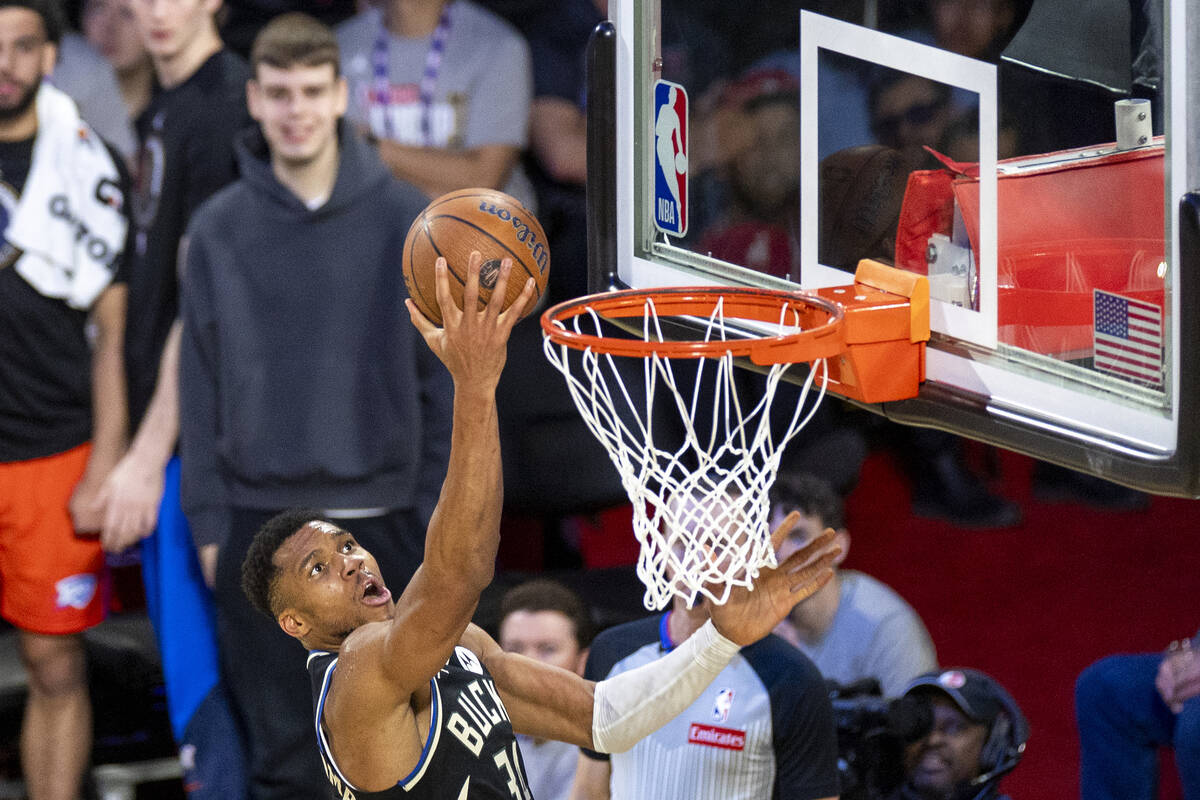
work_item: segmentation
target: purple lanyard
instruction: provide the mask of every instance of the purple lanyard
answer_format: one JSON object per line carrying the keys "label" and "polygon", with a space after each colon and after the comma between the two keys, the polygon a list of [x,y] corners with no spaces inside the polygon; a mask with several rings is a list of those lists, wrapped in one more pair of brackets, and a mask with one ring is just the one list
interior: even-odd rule
{"label": "purple lanyard", "polygon": [[[432,34],[419,87],[419,99],[421,106],[421,129],[424,145],[432,146],[431,117],[435,88],[446,43],[451,26],[450,12],[452,0],[445,5],[440,17],[437,26]],[[391,87],[389,79],[389,34],[381,18],[380,29],[372,51],[374,101],[383,106],[384,137],[390,139],[396,138],[388,108],[391,101]]]}

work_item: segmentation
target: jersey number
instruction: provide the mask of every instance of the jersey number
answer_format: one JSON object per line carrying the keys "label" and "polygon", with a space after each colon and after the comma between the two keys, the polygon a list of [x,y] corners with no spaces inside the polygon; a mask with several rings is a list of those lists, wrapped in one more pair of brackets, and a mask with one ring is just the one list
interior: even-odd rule
{"label": "jersey number", "polygon": [[502,749],[494,754],[493,759],[498,768],[505,776],[510,795],[518,800],[533,800],[527,785],[527,780],[523,773],[519,756],[517,742],[513,741],[508,748]]}

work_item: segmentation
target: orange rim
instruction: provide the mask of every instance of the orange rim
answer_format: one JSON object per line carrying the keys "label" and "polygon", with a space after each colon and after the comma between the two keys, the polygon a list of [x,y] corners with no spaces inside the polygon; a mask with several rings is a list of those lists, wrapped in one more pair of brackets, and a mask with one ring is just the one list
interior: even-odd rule
{"label": "orange rim", "polygon": [[[541,323],[545,336],[555,343],[576,349],[629,357],[718,358],[728,352],[735,356],[746,356],[759,365],[808,362],[837,355],[845,349],[842,327],[843,313],[842,305],[808,293],[737,287],[668,287],[664,288],[626,290],[588,295],[555,305],[542,314]],[[566,328],[565,321],[592,311],[602,318],[616,319],[642,317],[648,300],[653,302],[658,317],[687,316],[706,318],[711,316],[718,300],[723,300],[723,315],[726,320],[748,320],[777,325],[781,319],[797,323],[802,331],[779,336],[755,336],[743,339],[699,341],[651,341],[580,333]]]}

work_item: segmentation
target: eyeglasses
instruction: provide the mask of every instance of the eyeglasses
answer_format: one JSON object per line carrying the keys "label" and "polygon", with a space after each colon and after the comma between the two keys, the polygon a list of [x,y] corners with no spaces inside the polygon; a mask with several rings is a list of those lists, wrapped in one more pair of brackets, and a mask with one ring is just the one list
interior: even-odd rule
{"label": "eyeglasses", "polygon": [[895,140],[902,124],[906,123],[911,126],[918,126],[930,123],[945,106],[944,102],[934,101],[929,103],[911,106],[900,113],[878,118],[872,121],[871,126],[877,137],[883,140]]}

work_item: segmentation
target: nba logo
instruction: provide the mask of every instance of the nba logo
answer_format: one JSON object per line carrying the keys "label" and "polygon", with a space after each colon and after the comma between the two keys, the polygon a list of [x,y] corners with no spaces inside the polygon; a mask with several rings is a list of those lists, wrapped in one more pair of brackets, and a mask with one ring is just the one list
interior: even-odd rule
{"label": "nba logo", "polygon": [[727,722],[732,705],[734,694],[734,690],[726,688],[719,691],[713,707],[712,712],[712,717],[714,722]]}
{"label": "nba logo", "polygon": [[656,228],[669,235],[679,237],[687,233],[688,98],[683,86],[659,79],[654,88],[655,191],[654,214]]}

